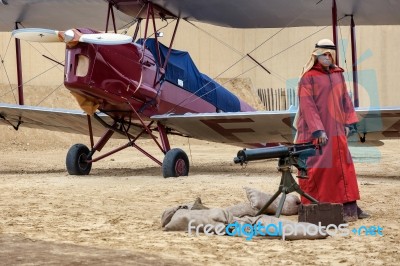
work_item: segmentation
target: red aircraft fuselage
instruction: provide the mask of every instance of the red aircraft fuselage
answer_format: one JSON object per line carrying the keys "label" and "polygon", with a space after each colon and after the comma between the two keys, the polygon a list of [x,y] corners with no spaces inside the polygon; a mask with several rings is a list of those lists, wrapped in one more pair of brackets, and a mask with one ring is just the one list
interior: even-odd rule
{"label": "red aircraft fuselage", "polygon": [[[176,85],[166,81],[160,85],[159,80],[161,74],[157,70],[156,62],[150,51],[135,43],[109,46],[80,43],[73,47],[66,49],[65,76],[65,86],[72,92],[79,95],[95,106],[101,111],[106,113],[117,120],[121,119],[136,118],[132,114],[132,108],[147,118],[153,115],[169,113],[182,114],[188,112],[197,113],[201,112],[205,113],[216,112],[215,106],[199,97],[194,98],[193,94]],[[254,110],[249,105],[241,102],[241,111]]]}

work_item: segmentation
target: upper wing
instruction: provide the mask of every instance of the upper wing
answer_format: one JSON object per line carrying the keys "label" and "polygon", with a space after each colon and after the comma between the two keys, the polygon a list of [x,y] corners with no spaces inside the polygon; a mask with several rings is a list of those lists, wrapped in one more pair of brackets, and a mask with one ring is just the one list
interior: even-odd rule
{"label": "upper wing", "polygon": [[[87,116],[83,111],[77,110],[56,109],[52,108],[28,106],[24,105],[19,105],[0,103],[0,125],[10,125],[9,122],[16,127],[20,121],[22,127],[34,128],[71,133],[83,134],[88,135],[89,133]],[[92,129],[94,136],[101,136],[105,133],[105,128],[100,122],[95,119],[91,119]],[[100,113],[98,114],[105,123],[112,124],[113,120],[105,114]],[[142,130],[135,127],[130,127],[130,133],[137,134]],[[112,138],[127,138],[119,134],[114,134]]]}
{"label": "upper wing", "polygon": [[[102,0],[4,0],[0,2],[0,31],[12,31],[15,27],[17,21],[27,28],[46,28],[62,30],[66,30],[71,28],[86,27],[100,30],[104,30],[107,14],[108,5],[106,1]],[[117,28],[121,28],[133,19],[133,18],[115,9],[115,19]]]}
{"label": "upper wing", "polygon": [[[180,17],[187,20],[203,22],[221,26],[239,28],[277,28],[307,26],[324,26],[332,24],[331,17],[332,0],[326,0],[151,0],[155,5],[157,10],[155,17]],[[86,27],[100,30],[104,29],[108,6],[106,1],[102,0],[4,0],[0,2],[0,31],[10,31],[15,29],[15,23],[19,22],[25,27],[35,28],[36,27],[57,29],[61,30],[79,27]],[[353,15],[357,25],[400,25],[400,1],[358,0],[336,0],[339,19],[347,15]],[[116,5],[115,18],[117,28],[123,27],[133,19],[139,17],[143,18],[147,15],[145,6],[146,0],[106,0]],[[340,24],[349,24],[350,19],[343,19]]]}
{"label": "upper wing", "polygon": [[[200,139],[240,146],[256,146],[255,143],[272,143],[293,142],[295,132],[292,124],[296,111],[258,111],[256,112],[222,113],[204,114],[166,115],[158,115],[150,118],[159,121],[165,125],[185,135]],[[358,132],[368,140],[380,140],[394,138],[400,138],[400,108],[357,108],[356,111],[360,121],[358,124]]]}
{"label": "upper wing", "polygon": [[[151,0],[155,5],[177,17],[222,26],[238,28],[275,28],[306,26],[326,26],[332,24],[332,0]],[[400,1],[358,0],[336,0],[337,6],[337,17],[341,18],[347,15],[353,15],[357,25],[395,25],[400,24]],[[116,4],[118,9],[127,14],[134,16],[138,14],[138,6],[142,2],[135,0],[108,0]],[[350,20],[345,18],[340,24],[349,24]]]}

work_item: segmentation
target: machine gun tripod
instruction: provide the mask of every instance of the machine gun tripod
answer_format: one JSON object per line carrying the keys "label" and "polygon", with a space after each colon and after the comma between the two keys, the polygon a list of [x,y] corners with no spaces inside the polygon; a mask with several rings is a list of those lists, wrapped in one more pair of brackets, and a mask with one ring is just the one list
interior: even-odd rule
{"label": "machine gun tripod", "polygon": [[292,176],[291,171],[292,165],[298,169],[300,174],[298,178],[307,178],[307,171],[306,160],[308,157],[316,155],[317,148],[322,154],[321,146],[317,144],[306,143],[304,144],[295,144],[292,146],[281,146],[268,148],[246,149],[240,150],[234,160],[235,163],[239,163],[242,165],[250,161],[274,158],[279,158],[278,167],[278,171],[282,172],[280,184],[277,191],[257,214],[258,215],[264,214],[267,209],[280,194],[282,194],[275,216],[280,217],[286,197],[286,195],[292,192],[296,192],[314,203],[318,203],[318,201],[310,195],[303,191]]}

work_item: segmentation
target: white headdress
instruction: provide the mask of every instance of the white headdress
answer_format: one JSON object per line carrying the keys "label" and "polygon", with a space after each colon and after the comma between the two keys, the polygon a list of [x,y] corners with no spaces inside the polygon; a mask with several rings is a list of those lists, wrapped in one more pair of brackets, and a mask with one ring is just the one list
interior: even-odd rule
{"label": "white headdress", "polygon": [[319,41],[318,41],[312,53],[310,58],[306,64],[304,65],[300,78],[308,71],[313,67],[316,61],[318,56],[326,53],[330,53],[332,57],[333,61],[333,64],[335,64],[336,52],[336,47],[334,43],[331,40],[327,39],[323,39]]}

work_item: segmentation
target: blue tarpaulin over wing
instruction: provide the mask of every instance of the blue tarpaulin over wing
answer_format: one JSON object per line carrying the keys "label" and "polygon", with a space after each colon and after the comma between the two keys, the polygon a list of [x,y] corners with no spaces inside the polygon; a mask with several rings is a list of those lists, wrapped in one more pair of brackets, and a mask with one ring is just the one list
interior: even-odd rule
{"label": "blue tarpaulin over wing", "polygon": [[[200,73],[190,56],[188,52],[176,50],[172,49],[170,55],[166,69],[166,80],[202,98],[217,107],[216,109],[226,112],[233,112],[240,111],[240,103],[238,98],[219,84],[204,74]],[[150,38],[146,40],[145,45],[151,52],[156,60],[158,60],[157,45],[154,38]],[[162,64],[163,63],[168,52],[168,48],[159,42]],[[144,39],[139,39],[138,43],[142,44]],[[161,63],[157,62],[158,66]]]}

